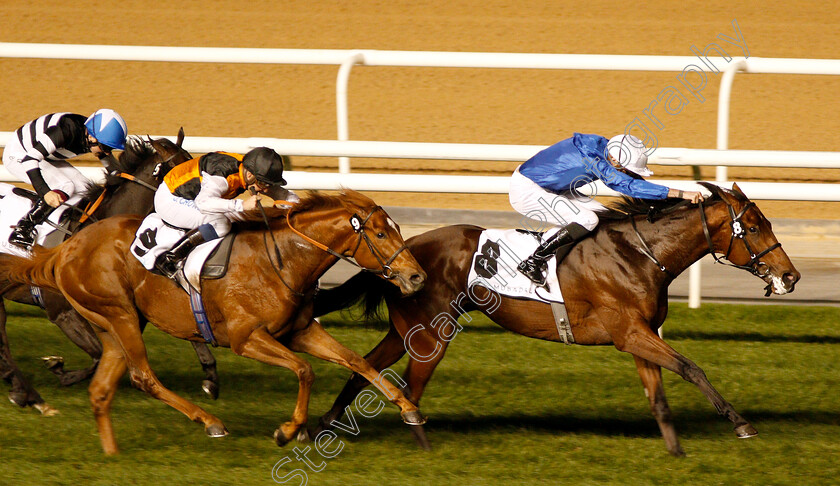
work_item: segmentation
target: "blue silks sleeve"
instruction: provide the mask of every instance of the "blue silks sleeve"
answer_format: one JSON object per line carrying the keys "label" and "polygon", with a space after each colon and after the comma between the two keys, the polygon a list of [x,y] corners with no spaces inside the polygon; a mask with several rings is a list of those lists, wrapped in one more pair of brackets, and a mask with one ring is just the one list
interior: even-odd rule
{"label": "blue silks sleeve", "polygon": [[543,150],[520,166],[519,170],[521,174],[530,179],[543,188],[556,193],[568,191],[574,186],[578,187],[599,179],[610,188],[628,196],[645,199],[666,199],[669,188],[663,186],[636,179],[617,170],[607,161],[605,153],[608,141],[603,136],[575,133],[573,137],[559,142]]}

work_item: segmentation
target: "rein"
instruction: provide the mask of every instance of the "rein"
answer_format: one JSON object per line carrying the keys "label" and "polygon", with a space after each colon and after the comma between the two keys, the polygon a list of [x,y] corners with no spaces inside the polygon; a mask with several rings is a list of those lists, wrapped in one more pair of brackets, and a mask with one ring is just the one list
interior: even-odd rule
{"label": "rein", "polygon": [[[365,226],[374,213],[382,209],[381,206],[376,206],[367,216],[363,221],[355,212],[349,220],[355,232],[360,235],[352,254],[349,257],[337,252],[297,230],[292,224],[290,218],[292,211],[288,211],[286,215],[287,224],[292,231],[303,239],[329,254],[347,262],[362,270],[382,276],[387,279],[393,278],[393,274],[390,265],[397,257],[401,252],[407,249],[407,245],[403,245],[392,255],[386,259],[382,253],[377,249],[368,235],[364,232]],[[376,270],[369,269],[361,265],[355,261],[355,256],[363,239],[376,259],[381,268]]]}
{"label": "rein", "polygon": [[[777,242],[759,253],[754,252],[745,237],[746,233],[741,219],[749,208],[755,206],[755,202],[749,201],[737,215],[731,205],[727,203],[727,207],[730,215],[732,232],[728,249],[722,258],[716,255],[702,200],[697,204],[700,212],[703,230],[710,252],[716,263],[719,263],[747,271],[760,278],[766,277],[770,270],[760,259],[765,255],[776,249],[781,247],[781,243]],[[631,218],[631,225],[642,246],[639,251],[651,260],[663,272],[668,274],[672,279],[677,278],[655,256],[637,229],[635,218]],[[750,260],[744,265],[738,265],[728,261],[734,242],[736,238],[742,241],[750,256]],[[671,213],[689,204],[689,201],[683,201],[670,208],[656,213],[658,215]],[[647,217],[649,222],[653,222],[654,214],[651,210]],[[769,283],[765,290],[769,296],[771,286]],[[766,267],[764,272],[758,271],[761,266]]]}
{"label": "rein", "polygon": [[[96,200],[88,204],[82,212],[79,223],[83,223],[90,218],[94,221],[98,220],[92,215],[96,211],[103,201],[107,192],[107,188],[105,188]],[[110,175],[122,178],[135,183],[154,192],[159,188],[130,174],[116,170],[109,173]],[[160,164],[158,166],[163,166],[174,158],[178,154],[174,154]],[[159,169],[155,168],[155,173],[157,173]]]}
{"label": "rein", "polygon": [[[390,265],[402,251],[407,249],[406,245],[401,246],[391,257],[385,259],[375,246],[364,230],[367,223],[373,214],[378,210],[382,210],[381,206],[376,206],[367,216],[364,220],[354,213],[349,220],[355,232],[360,235],[352,254],[348,257],[311,238],[295,228],[292,224],[290,218],[292,212],[290,208],[286,214],[287,225],[294,233],[317,248],[329,254],[347,262],[365,271],[380,275],[387,279],[394,278]],[[263,234],[264,244],[273,270],[284,285],[296,296],[302,297],[306,294],[297,291],[290,286],[281,275],[282,263],[279,249],[274,235],[270,228],[268,218],[260,201],[257,200],[256,204],[260,211],[267,228],[266,232],[271,235],[277,261],[276,266],[271,258],[266,233]],[[376,270],[369,269],[361,265],[354,259],[363,239],[381,267]]]}

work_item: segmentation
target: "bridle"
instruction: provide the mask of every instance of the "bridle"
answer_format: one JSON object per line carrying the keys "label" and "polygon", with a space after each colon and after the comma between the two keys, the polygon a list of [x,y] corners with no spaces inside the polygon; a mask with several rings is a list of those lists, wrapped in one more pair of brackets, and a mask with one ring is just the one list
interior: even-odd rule
{"label": "bridle", "polygon": [[[293,232],[311,244],[320,249],[365,271],[380,275],[384,278],[391,279],[395,277],[390,265],[402,251],[408,249],[404,243],[393,255],[386,259],[373,243],[369,236],[364,231],[367,223],[375,212],[382,210],[381,206],[376,206],[363,220],[355,212],[349,220],[354,232],[360,235],[351,256],[346,256],[313,239],[295,228],[291,221],[292,209],[288,210],[286,214],[287,225]],[[269,224],[268,218],[260,201],[257,200],[256,205],[260,211],[266,225],[267,231],[263,234],[264,244],[272,269],[284,285],[297,297],[304,297],[304,293],[299,292],[292,288],[281,275],[282,263],[277,242]],[[371,269],[364,267],[355,261],[355,256],[363,240],[365,241],[371,253],[380,265],[381,269]],[[276,265],[272,259],[268,244],[266,233],[270,234],[275,251]]]}
{"label": "bridle", "polygon": [[[79,223],[83,223],[88,219],[92,219],[93,222],[97,221],[93,214],[103,202],[108,191],[107,186],[100,194],[96,200],[88,204],[82,212]],[[117,170],[112,170],[109,175],[130,181],[154,192],[159,188],[157,186],[138,178],[134,175]],[[168,164],[175,157],[180,153],[176,152],[171,155],[166,159],[159,163],[155,168],[153,174],[157,180],[160,168]],[[160,181],[157,181],[159,186]]]}
{"label": "bridle", "polygon": [[[363,220],[355,213],[350,217],[349,221],[355,233],[359,235],[358,239],[352,253],[348,256],[337,252],[297,230],[291,223],[291,215],[293,211],[289,210],[286,215],[287,224],[293,232],[318,248],[365,271],[375,274],[380,275],[384,278],[391,279],[395,277],[390,265],[402,251],[406,250],[407,246],[404,244],[399,248],[388,258],[376,247],[371,239],[365,231],[366,224],[377,211],[384,211],[381,206],[376,206]],[[361,265],[355,260],[355,256],[363,240],[367,245],[371,253],[377,261],[380,267],[379,269],[370,269]]]}
{"label": "bridle", "polygon": [[[756,203],[749,201],[736,216],[733,206],[726,202],[731,221],[730,225],[732,233],[727,251],[723,258],[719,258],[716,254],[714,250],[710,232],[708,226],[702,200],[699,205],[704,234],[708,243],[710,252],[716,263],[719,263],[748,271],[759,278],[765,278],[770,272],[770,268],[763,262],[759,259],[765,255],[776,249],[781,247],[781,243],[777,242],[760,252],[756,254],[745,237],[746,233],[743,223],[741,219],[749,208],[754,207]],[[750,256],[750,260],[744,265],[737,265],[728,260],[736,239],[741,240]],[[759,267],[765,267],[764,273],[759,271]]]}
{"label": "bridle", "polygon": [[[765,255],[776,249],[781,247],[781,243],[777,242],[759,253],[755,253],[745,237],[746,233],[742,219],[749,208],[755,206],[755,202],[749,201],[736,216],[733,206],[725,201],[731,219],[730,224],[732,232],[729,245],[727,251],[722,258],[717,256],[712,239],[705,213],[705,208],[701,200],[698,205],[705,237],[709,247],[709,251],[715,262],[747,271],[762,279],[770,273],[770,267],[760,260]],[[631,224],[642,245],[639,250],[656,264],[662,272],[666,273],[673,278],[677,278],[655,256],[638,231],[634,218],[631,218]],[[742,241],[750,256],[750,260],[744,265],[737,265],[728,260],[736,239]],[[690,202],[683,201],[657,214],[667,214],[683,207]],[[652,222],[653,213],[648,214],[648,220]],[[764,267],[766,271],[760,272],[759,267]],[[771,285],[769,283],[767,289],[769,294]]]}

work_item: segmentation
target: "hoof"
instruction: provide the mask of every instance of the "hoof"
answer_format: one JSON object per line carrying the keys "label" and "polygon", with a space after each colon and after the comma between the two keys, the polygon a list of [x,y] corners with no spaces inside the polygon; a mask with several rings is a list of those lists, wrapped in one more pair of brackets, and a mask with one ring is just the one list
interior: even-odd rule
{"label": "hoof", "polygon": [[291,438],[285,436],[285,435],[280,427],[274,431],[273,437],[276,444],[280,447],[284,446],[290,442]]}
{"label": "hoof", "polygon": [[60,414],[59,410],[52,407],[45,403],[39,403],[32,406],[44,416],[46,417],[50,417]]}
{"label": "hoof", "polygon": [[401,412],[401,416],[404,422],[409,425],[422,425],[426,423],[427,419],[418,411],[406,412]]}
{"label": "hoof", "polygon": [[300,443],[309,443],[312,441],[307,427],[303,426],[299,431],[296,437],[296,441]]}
{"label": "hoof", "polygon": [[219,397],[219,386],[215,382],[208,380],[204,380],[202,383],[202,389],[206,395],[215,400]]}
{"label": "hoof", "polygon": [[11,403],[18,406],[23,408],[27,406],[27,394],[25,393],[14,392],[10,392],[8,396]]}
{"label": "hoof", "polygon": [[225,427],[221,424],[210,424],[205,429],[206,434],[210,437],[217,438],[227,436],[228,432]]}
{"label": "hoof", "polygon": [[64,358],[60,356],[46,356],[41,358],[46,368],[50,370],[61,369],[64,364]]}
{"label": "hoof", "polygon": [[758,435],[757,430],[748,423],[743,425],[739,426],[734,429],[737,437],[742,439],[746,438],[750,438]]}

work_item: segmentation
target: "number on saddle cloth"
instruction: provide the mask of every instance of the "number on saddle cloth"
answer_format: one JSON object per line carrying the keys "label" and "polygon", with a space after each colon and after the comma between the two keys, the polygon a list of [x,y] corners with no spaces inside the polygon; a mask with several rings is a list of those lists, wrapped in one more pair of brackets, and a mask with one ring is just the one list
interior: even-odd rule
{"label": "number on saddle cloth", "polygon": [[170,249],[182,238],[187,231],[167,225],[156,213],[152,213],[145,218],[135,234],[135,238],[131,245],[131,254],[134,255],[147,270],[153,270],[158,257]]}

